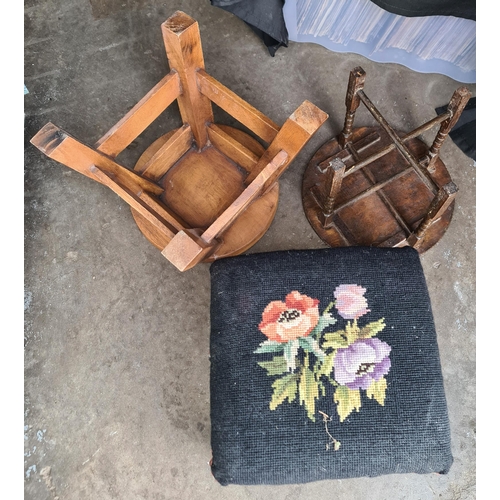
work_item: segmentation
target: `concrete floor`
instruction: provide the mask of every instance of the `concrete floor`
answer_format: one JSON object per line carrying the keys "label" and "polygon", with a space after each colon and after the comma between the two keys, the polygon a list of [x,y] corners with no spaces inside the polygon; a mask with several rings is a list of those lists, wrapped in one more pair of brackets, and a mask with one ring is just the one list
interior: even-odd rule
{"label": "concrete floor", "polygon": [[[409,131],[431,118],[461,83],[441,75],[416,73],[401,65],[374,63],[359,55],[333,53],[318,45],[291,43],[271,58],[261,41],[242,21],[204,1],[113,0],[106,2],[70,0],[25,0],[25,115],[25,500],[188,499],[348,499],[466,500],[475,498],[475,373],[475,164],[449,138],[442,147],[442,157],[459,189],[451,226],[439,243],[421,256],[432,300],[450,416],[454,463],[448,475],[395,475],[282,486],[219,486],[210,473],[209,368],[209,264],[202,264],[187,272],[179,273],[137,229],[127,204],[107,188],[51,160],[29,144],[29,139],[49,120],[86,143],[93,144],[169,71],[159,25],[178,9],[199,21],[207,71],[280,125],[307,98],[331,116],[282,176],[279,208],[270,229],[249,252],[325,247],[306,220],[301,203],[302,172],[311,156],[328,139],[340,131],[343,121],[345,91],[349,70],[360,64],[367,72],[366,92],[394,128]],[[131,168],[145,147],[158,136],[180,125],[180,118],[175,104],[118,159]],[[371,125],[373,120],[364,109],[357,117],[357,125]],[[234,120],[220,111],[215,120],[234,126]]]}

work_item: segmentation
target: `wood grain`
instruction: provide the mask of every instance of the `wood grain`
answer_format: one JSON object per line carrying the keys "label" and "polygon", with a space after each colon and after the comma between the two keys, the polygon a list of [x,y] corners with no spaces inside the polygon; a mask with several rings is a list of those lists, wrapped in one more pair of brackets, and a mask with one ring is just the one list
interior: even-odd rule
{"label": "wood grain", "polygon": [[112,176],[123,186],[132,191],[139,189],[156,194],[160,194],[164,191],[161,187],[147,179],[143,178],[135,172],[120,165],[104,154],[80,142],[63,130],[49,122],[29,141],[49,157],[84,175],[102,183],[101,179],[89,168],[95,165],[107,174]]}
{"label": "wood grain", "polygon": [[175,72],[170,72],[154,87],[114,126],[96,143],[96,149],[112,157],[116,157],[121,152],[151,124],[180,94],[180,82],[179,75]]}
{"label": "wood grain", "polygon": [[284,171],[328,117],[327,113],[321,110],[309,101],[304,101],[296,110],[285,122],[276,136],[250,173],[246,180],[248,186],[257,176],[272,160],[281,150],[286,151],[288,156],[287,159],[280,168],[279,175]]}
{"label": "wood grain", "polygon": [[159,181],[168,171],[193,145],[193,135],[190,126],[186,124],[176,131],[154,154],[140,169],[134,169],[144,176],[154,181]]}
{"label": "wood grain", "polygon": [[[406,162],[399,152],[393,148],[388,153],[349,175],[349,169],[358,161],[350,155],[341,154],[347,150],[341,148],[337,138],[333,138],[321,146],[309,162],[304,173],[302,187],[302,198],[304,210],[307,218],[313,228],[323,241],[333,247],[360,245],[367,246],[404,246],[408,244],[406,240],[409,236],[408,229],[412,232],[416,230],[427,215],[435,197],[422,180]],[[320,201],[313,194],[315,190],[324,189],[325,175],[319,165],[324,165],[327,160],[338,155],[342,156],[347,168],[339,191],[336,195],[333,215],[328,226],[323,228],[323,210]],[[391,141],[381,127],[361,127],[353,129],[351,139],[355,148],[358,143],[363,143],[367,137],[381,136],[379,141],[373,141],[360,155],[360,162],[366,157],[372,157],[375,151],[384,150]],[[428,229],[419,241],[418,252],[424,252],[438,242],[448,227],[452,217],[454,204],[451,199],[449,204]],[[438,158],[432,179],[436,186],[441,187],[451,182],[450,174],[442,161]],[[405,140],[406,146],[415,158],[424,158],[428,151],[427,145],[417,138]],[[399,217],[404,221],[404,227],[395,216],[391,207],[398,212]],[[406,135],[402,132],[397,132],[401,138]]]}
{"label": "wood grain", "polygon": [[208,139],[206,124],[213,122],[213,114],[210,100],[199,91],[196,71],[204,68],[204,60],[198,23],[193,19],[183,12],[178,11],[161,25],[165,46],[170,68],[179,74],[182,91],[177,100],[183,122],[190,125],[198,148],[202,149],[206,144]]}
{"label": "wood grain", "polygon": [[201,92],[216,104],[269,144],[275,138],[280,129],[280,127],[265,115],[251,105],[204,71],[200,69],[197,73],[198,80]]}

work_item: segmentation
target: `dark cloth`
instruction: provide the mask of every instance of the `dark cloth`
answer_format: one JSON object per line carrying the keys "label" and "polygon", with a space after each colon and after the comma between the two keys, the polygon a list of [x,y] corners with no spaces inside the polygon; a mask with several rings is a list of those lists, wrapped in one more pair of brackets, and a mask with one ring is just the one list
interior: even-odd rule
{"label": "dark cloth", "polygon": [[[212,473],[220,484],[295,484],[328,479],[374,476],[397,473],[447,473],[452,463],[449,422],[435,328],[430,300],[418,252],[412,248],[349,247],[275,252],[239,256],[215,261],[210,267],[211,287],[210,382]],[[365,291],[356,303],[337,294],[342,285],[355,285]],[[295,325],[304,336],[272,342],[275,331],[297,332],[293,329],[277,329]],[[287,366],[286,352],[295,360],[296,366]],[[380,388],[377,400],[367,385]],[[296,353],[287,349],[295,343],[298,348]],[[347,371],[356,379],[346,381]]]}
{"label": "dark cloth", "polygon": [[[450,139],[468,156],[476,161],[476,98],[474,97],[469,100],[459,119],[449,134]],[[444,113],[448,106],[443,106],[435,109],[438,115]]]}
{"label": "dark cloth", "polygon": [[476,4],[475,0],[370,0],[374,3],[385,10],[394,14],[407,17],[445,16],[452,16],[476,21]]}
{"label": "dark cloth", "polygon": [[[211,4],[232,13],[247,23],[263,41],[272,57],[277,51],[282,46],[288,46],[288,35],[283,14],[284,0],[211,0]],[[372,0],[375,4],[391,13],[407,17],[426,16],[451,16],[476,20],[476,5],[475,0]]]}
{"label": "dark cloth", "polygon": [[276,52],[280,47],[288,45],[288,34],[285,23],[283,13],[284,0],[211,0],[212,5],[223,9],[235,15],[247,23],[257,35],[261,38],[272,57]]}

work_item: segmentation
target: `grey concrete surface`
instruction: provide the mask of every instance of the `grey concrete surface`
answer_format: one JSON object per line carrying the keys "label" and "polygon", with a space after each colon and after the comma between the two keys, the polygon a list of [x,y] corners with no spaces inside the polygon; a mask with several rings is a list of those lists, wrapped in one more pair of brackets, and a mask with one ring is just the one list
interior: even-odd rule
{"label": "grey concrete surface", "polygon": [[[49,120],[88,144],[93,144],[169,70],[159,26],[178,9],[199,21],[207,71],[280,125],[307,98],[331,116],[281,178],[280,206],[269,230],[249,252],[325,247],[306,221],[301,202],[301,176],[310,157],[328,139],[339,132],[343,123],[345,88],[350,69],[360,64],[367,73],[366,92],[395,129],[411,130],[435,115],[434,109],[446,103],[460,83],[442,75],[417,73],[397,64],[377,64],[359,55],[333,53],[318,45],[291,43],[271,58],[263,44],[244,22],[202,0],[125,0],[104,2],[71,0],[25,0],[25,83],[30,93],[25,96],[25,210],[24,261],[25,279],[25,419],[24,488],[26,500],[189,499],[344,499],[469,500],[475,498],[476,461],[475,362],[475,182],[475,164],[448,138],[441,155],[459,189],[453,220],[442,240],[421,256],[434,310],[450,417],[454,463],[447,476],[406,474],[281,486],[219,486],[210,473],[209,366],[209,264],[203,264],[181,274],[145,238],[135,224],[127,204],[107,188],[45,157],[28,140]],[[180,125],[179,111],[174,104],[118,158],[131,169],[140,154],[156,137]],[[364,109],[356,118],[357,125],[371,125],[373,120]],[[237,126],[231,117],[217,111],[216,121]]]}

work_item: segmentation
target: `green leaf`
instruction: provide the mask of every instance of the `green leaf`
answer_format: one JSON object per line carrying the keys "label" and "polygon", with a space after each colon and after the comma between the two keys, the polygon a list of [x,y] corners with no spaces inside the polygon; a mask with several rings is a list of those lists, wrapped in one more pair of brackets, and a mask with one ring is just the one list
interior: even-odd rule
{"label": "green leaf", "polygon": [[360,330],[360,329],[357,324],[357,320],[355,319],[352,323],[348,322],[345,328],[345,336],[347,340],[348,345],[352,344],[353,343],[359,338]]}
{"label": "green leaf", "polygon": [[320,317],[316,326],[311,332],[310,334],[313,338],[317,338],[317,337],[324,329],[330,325],[333,325],[338,321],[330,315],[329,311],[333,305],[331,302],[327,308]]}
{"label": "green leaf", "polygon": [[381,379],[372,383],[366,391],[367,396],[372,399],[374,399],[382,406],[384,406],[385,402],[387,383],[386,379],[383,376]]}
{"label": "green leaf", "polygon": [[271,410],[275,410],[278,406],[286,400],[290,403],[294,401],[297,395],[297,382],[300,375],[291,373],[275,380],[272,385],[273,391],[272,397],[269,405]]}
{"label": "green leaf", "polygon": [[281,375],[287,371],[287,364],[285,358],[282,356],[276,356],[270,361],[264,361],[256,363],[267,371],[267,375],[273,376],[274,375]]}
{"label": "green leaf", "polygon": [[285,345],[285,344],[280,342],[269,340],[265,340],[267,341],[262,342],[258,348],[254,351],[254,354],[268,353],[279,352],[283,350]]}
{"label": "green leaf", "polygon": [[316,372],[316,373],[318,380],[321,375],[323,375],[329,377],[333,369],[333,365],[336,353],[336,351],[335,351],[330,354],[326,355],[323,362]]}
{"label": "green leaf", "polygon": [[326,388],[322,381],[318,380],[318,386],[321,393],[321,396],[326,396]]}
{"label": "green leaf", "polygon": [[330,376],[328,376],[326,377],[329,383],[334,387],[338,387],[339,385],[337,381],[332,377]]}
{"label": "green leaf", "polygon": [[313,373],[306,365],[302,371],[299,383],[299,394],[300,402],[304,407],[310,420],[315,421],[315,412],[316,414],[315,405],[316,401],[319,397],[319,392],[318,383]]}
{"label": "green leaf", "polygon": [[346,386],[338,386],[335,391],[334,396],[334,401],[337,405],[337,410],[341,423],[350,415],[353,410],[359,411],[361,407],[361,397],[359,389],[354,390],[350,389]]}
{"label": "green leaf", "polygon": [[334,349],[347,347],[348,343],[343,330],[338,331],[331,333],[325,333],[323,337],[324,340],[322,344],[323,349],[333,348]]}
{"label": "green leaf", "polygon": [[322,361],[325,357],[325,353],[321,349],[318,344],[317,340],[310,336],[306,337],[302,337],[298,339],[301,347],[307,352],[313,353],[316,357]]}
{"label": "green leaf", "polygon": [[385,328],[385,318],[381,318],[379,321],[372,322],[361,328],[359,335],[359,338],[368,338],[372,337],[376,335]]}

